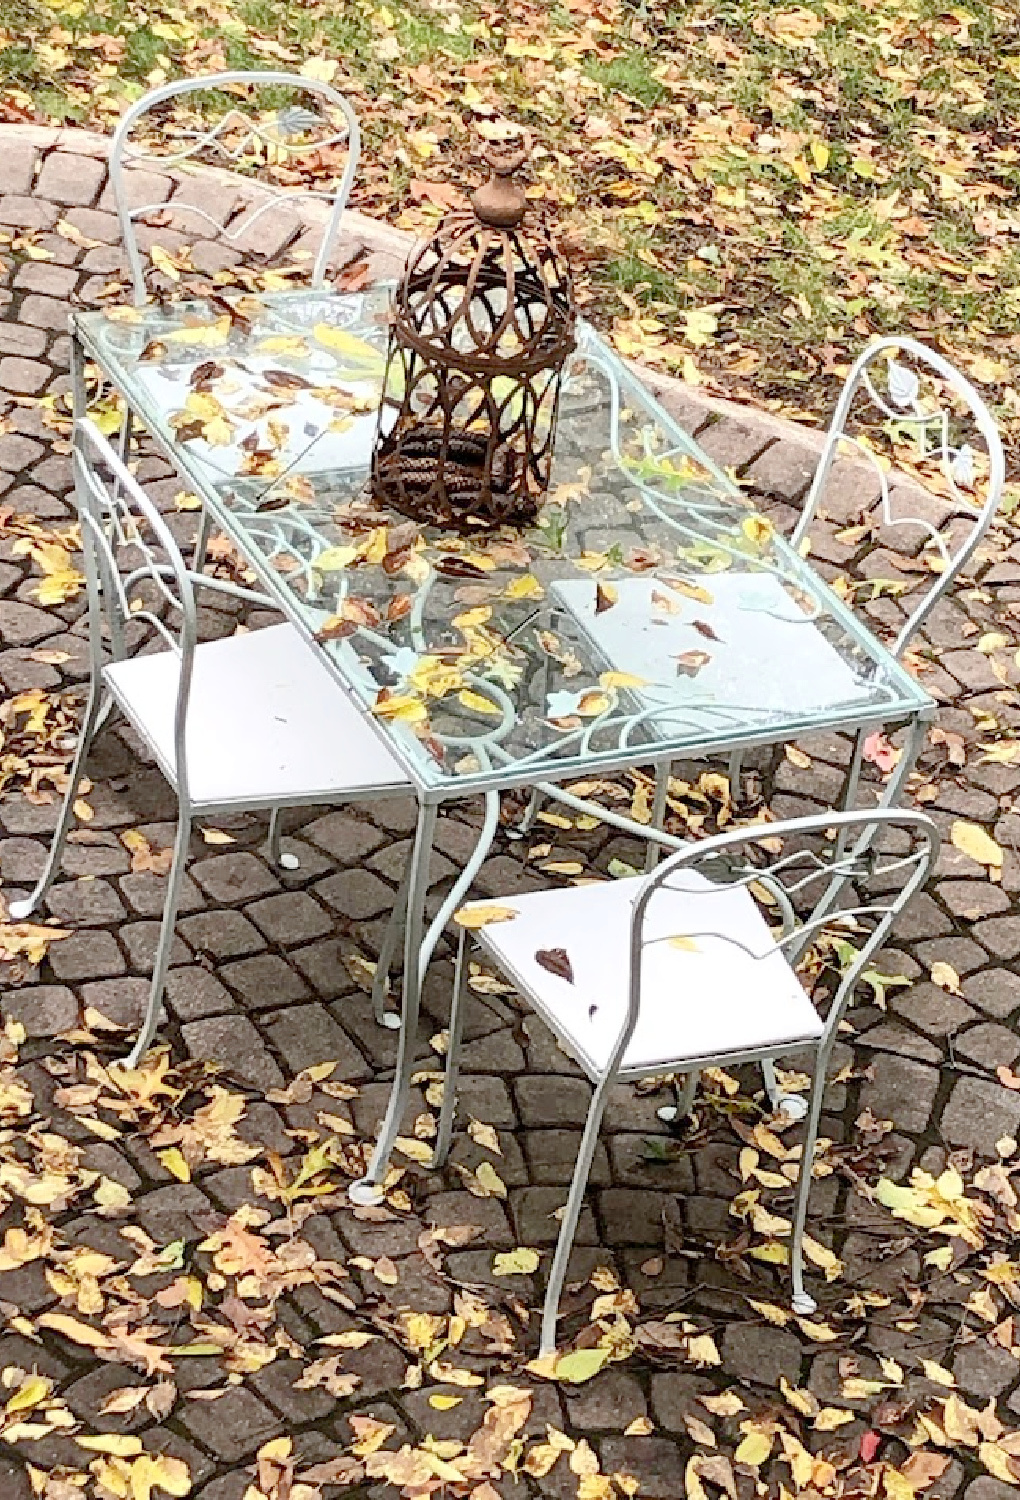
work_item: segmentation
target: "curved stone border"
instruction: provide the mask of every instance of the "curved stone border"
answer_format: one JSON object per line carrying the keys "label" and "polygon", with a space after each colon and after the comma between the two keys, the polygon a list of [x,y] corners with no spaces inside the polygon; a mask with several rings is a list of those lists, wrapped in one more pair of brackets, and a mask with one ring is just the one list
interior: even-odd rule
{"label": "curved stone border", "polygon": [[[0,125],[0,228],[47,231],[62,217],[88,238],[113,247],[119,242],[105,169],[110,137],[79,129],[22,125]],[[695,433],[712,425],[710,450],[716,461],[740,470],[756,463],[755,479],[766,481],[779,499],[794,500],[804,491],[820,448],[822,434],[750,407],[717,398],[671,377],[635,364],[634,368],[687,429]],[[224,188],[234,191],[240,213],[268,192],[226,171],[206,167],[194,172],[175,170],[163,175],[150,169],[128,172],[149,200],[164,197],[168,204],[197,205],[216,215],[222,211]],[[340,264],[366,251],[371,281],[396,276],[415,237],[351,209],[344,215]],[[196,267],[209,271],[228,261],[232,248],[209,239],[209,227],[196,217],[190,238]],[[260,218],[259,238],[283,249],[286,231],[270,212]],[[312,199],[301,209],[311,234],[325,211]],[[103,264],[86,267],[109,275],[116,268],[112,252],[92,259]],[[148,233],[172,248],[177,230],[162,228]]]}

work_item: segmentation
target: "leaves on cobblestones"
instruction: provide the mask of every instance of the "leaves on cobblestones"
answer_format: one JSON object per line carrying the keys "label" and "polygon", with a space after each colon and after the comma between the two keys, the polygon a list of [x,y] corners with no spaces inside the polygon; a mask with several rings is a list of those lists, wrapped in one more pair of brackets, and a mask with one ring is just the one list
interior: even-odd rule
{"label": "leaves on cobblestones", "polygon": [[[247,1380],[280,1358],[299,1359],[295,1390],[324,1392],[337,1402],[357,1401],[365,1370],[351,1366],[361,1350],[391,1338],[409,1353],[407,1385],[425,1384],[429,1411],[453,1415],[474,1392],[485,1393],[482,1423],[454,1439],[396,1440],[393,1425],[355,1414],[350,1445],[328,1462],[302,1468],[290,1439],[274,1439],[258,1452],[255,1478],[262,1495],[319,1494],[332,1476],[357,1483],[359,1476],[397,1489],[442,1484],[455,1496],[477,1491],[516,1470],[540,1479],[562,1465],[579,1495],[629,1495],[629,1485],[605,1474],[592,1446],[551,1426],[529,1441],[521,1437],[535,1398],[528,1381],[587,1387],[618,1362],[637,1357],[721,1377],[723,1359],[714,1328],[681,1312],[643,1315],[636,1296],[603,1268],[590,1277],[588,1326],[574,1346],[526,1366],[526,1346],[499,1307],[499,1280],[536,1272],[540,1253],[528,1247],[496,1253],[491,1303],[482,1289],[457,1291],[453,1314],[356,1309],[353,1277],[371,1276],[378,1291],[402,1297],[404,1266],[387,1254],[322,1257],[302,1227],[324,1201],[332,1212],[364,1158],[348,1161],[327,1136],[286,1161],[239,1137],[248,1102],[214,1075],[171,1068],[164,1050],[135,1070],[105,1067],[84,1050],[66,1069],[60,1100],[83,1119],[115,1118],[124,1129],[144,1125],[148,1141],[164,1158],[175,1150],[194,1175],[229,1163],[251,1172],[251,1199],[227,1216],[211,1213],[193,1252],[181,1241],[161,1246],[122,1217],[122,1259],[67,1245],[50,1219],[56,1191],[68,1205],[95,1190],[71,1146],[61,1143],[58,1170],[55,1139],[30,1130],[25,1142],[37,1141],[35,1170],[54,1178],[43,1202],[24,1208],[24,1231],[9,1226],[0,1249],[0,1270],[42,1262],[62,1305],[37,1313],[30,1324],[44,1336],[65,1339],[103,1361],[130,1365],[159,1383],[113,1387],[101,1405],[108,1419],[145,1410],[161,1422],[181,1400],[174,1374],[193,1355],[219,1361],[225,1379]],[[783,1382],[792,1420],[761,1408],[752,1389],[725,1380],[698,1396],[710,1418],[742,1421],[719,1431],[692,1413],[685,1428],[696,1449],[686,1480],[691,1495],[733,1494],[734,1468],[792,1475],[793,1490],[838,1497],[837,1470],[827,1450],[809,1451],[796,1423],[806,1417],[823,1442],[836,1442],[856,1412]],[[978,1168],[970,1186],[954,1167],[936,1177],[916,1170],[906,1185],[878,1178],[873,1196],[918,1233],[951,1239],[961,1255],[985,1257],[980,1319],[1010,1348],[1015,1338],[995,1292],[1020,1297],[1020,1270],[997,1250],[999,1216],[1013,1224],[1017,1202],[1007,1166]],[[148,1453],[135,1435],[92,1433],[65,1405],[52,1381],[28,1374],[12,1387],[0,1436],[32,1441],[21,1429],[70,1431],[93,1456],[85,1471],[97,1497],[186,1495],[192,1476],[186,1462]],[[1000,1421],[955,1394],[953,1372],[925,1353],[916,1366],[942,1395],[912,1407],[910,1491],[917,1495],[941,1475],[947,1453],[962,1445],[991,1476],[1012,1483],[1017,1462],[1013,1436]],[[796,1165],[796,1153],[767,1120],[718,1115],[719,1126],[738,1142],[744,1172],[764,1175],[758,1190],[787,1199],[792,1178],[759,1164]],[[858,1294],[842,1291],[826,1315],[794,1319],[780,1301],[751,1297],[751,1316],[796,1330],[809,1345],[837,1340],[856,1325],[851,1307]],[[289,1296],[313,1287],[351,1326],[319,1337],[317,1348],[300,1348],[279,1319]],[[304,1108],[323,1089],[349,1098],[357,1090],[332,1080],[334,1064],[315,1065],[271,1093],[281,1109]],[[845,1399],[879,1401],[905,1383],[904,1367],[884,1357],[882,1380],[843,1379]],[[453,1225],[426,1231],[430,1263],[445,1277],[445,1256],[470,1243],[476,1229]],[[789,1233],[787,1218],[744,1196],[741,1222],[765,1240]],[[486,1162],[454,1173],[479,1197],[506,1197],[502,1180]],[[811,1237],[808,1256],[838,1284],[838,1257]],[[476,1362],[486,1344],[499,1351],[502,1386]],[[629,1439],[652,1437],[655,1423],[642,1416],[628,1426]],[[391,1207],[357,1212],[381,1224],[399,1222]],[[415,1153],[388,1188],[421,1169]],[[475,1143],[491,1146],[481,1121]],[[6,1043],[13,1063],[18,1035]]]}
{"label": "leaves on cobblestones", "polygon": [[995,870],[1001,868],[1004,856],[1001,846],[979,825],[956,819],[951,828],[951,840],[954,846],[976,862]]}

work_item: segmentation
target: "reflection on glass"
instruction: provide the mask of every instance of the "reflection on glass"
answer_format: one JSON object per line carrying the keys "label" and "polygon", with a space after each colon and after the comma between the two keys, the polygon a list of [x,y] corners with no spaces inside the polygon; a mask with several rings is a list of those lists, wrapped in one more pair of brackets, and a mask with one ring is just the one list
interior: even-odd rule
{"label": "reflection on glass", "polygon": [[565,382],[551,488],[536,528],[471,539],[427,529],[378,509],[365,492],[385,350],[387,292],[345,297],[306,293],[87,314],[78,321],[87,346],[121,388],[223,526],[259,568],[425,784],[471,788],[497,772],[505,785],[634,758],[635,747],[653,758],[794,735],[813,727],[892,719],[928,703],[925,695],[644,390],[587,325]]}

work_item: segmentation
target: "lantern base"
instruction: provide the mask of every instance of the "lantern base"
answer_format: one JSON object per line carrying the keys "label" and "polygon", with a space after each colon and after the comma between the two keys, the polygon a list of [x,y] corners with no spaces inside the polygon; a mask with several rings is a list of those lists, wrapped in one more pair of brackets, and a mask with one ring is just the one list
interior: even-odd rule
{"label": "lantern base", "polygon": [[371,487],[373,498],[420,523],[471,535],[505,526],[528,527],[537,520],[540,497],[526,488],[531,477],[509,444],[500,444],[493,449],[486,434],[466,429],[445,429],[431,423],[423,422],[398,428],[390,441],[383,439],[373,459]]}

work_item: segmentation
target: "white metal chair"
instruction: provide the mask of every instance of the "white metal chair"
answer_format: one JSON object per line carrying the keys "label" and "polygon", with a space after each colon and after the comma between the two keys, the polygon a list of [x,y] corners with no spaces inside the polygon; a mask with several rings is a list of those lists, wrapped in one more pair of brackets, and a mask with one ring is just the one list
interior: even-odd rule
{"label": "white metal chair", "polygon": [[[309,225],[298,209],[303,202],[317,199],[330,205],[321,222],[321,242],[309,277],[312,288],[321,288],[360,157],[360,131],[354,111],[342,93],[325,82],[279,71],[231,71],[171,82],[144,95],[124,114],[115,132],[110,153],[110,181],[132,278],[136,306],[146,302],[145,276],[135,223],[153,212],[174,213],[173,203],[133,201],[129,169],[166,172],[199,164],[230,168],[265,188],[233,224],[198,204],[187,204],[187,213],[207,223],[226,244],[252,243],[257,226],[269,212],[293,214],[294,233]],[[192,123],[160,122],[158,132],[153,132],[154,117],[172,100],[175,105],[196,100],[200,103],[228,101],[218,120],[201,111]],[[293,188],[287,181],[289,170],[304,156],[315,156],[318,176],[328,181],[330,158],[339,155],[342,165],[331,187]],[[286,229],[276,237],[286,244]]]}
{"label": "white metal chair", "polygon": [[[935,351],[910,338],[886,337],[872,342],[856,360],[841,391],[813,481],[791,541],[799,549],[824,499],[834,461],[850,450],[870,465],[880,484],[880,516],[885,525],[918,527],[927,534],[941,565],[910,612],[889,649],[898,658],[974,554],[997,512],[1005,477],[1005,459],[997,425],[980,393],[951,363]],[[964,521],[962,538],[946,537],[929,516],[910,515],[911,488],[897,484],[895,443],[912,442],[916,460],[929,467],[938,487],[931,497],[944,513],[941,524]],[[855,434],[847,429],[862,406],[870,408]],[[882,451],[881,434],[890,440],[885,455]]]}
{"label": "white metal chair", "polygon": [[[805,1315],[817,1305],[803,1286],[802,1243],[827,1064],[840,1022],[862,971],[927,875],[938,852],[938,830],[924,814],[890,809],[832,814],[730,831],[674,853],[647,876],[529,894],[504,902],[515,917],[482,926],[470,934],[544,1020],[595,1086],[551,1268],[543,1313],[541,1353],[555,1348],[558,1305],[608,1092],[614,1083],[675,1071],[688,1074],[687,1106],[700,1070],[806,1052],[814,1055],[814,1075],[792,1226],[791,1253],[794,1310]],[[466,992],[466,932],[462,927],[435,1165],[444,1160],[450,1144]],[[840,975],[824,1016],[797,974],[798,963],[827,941],[827,933],[849,942],[857,950]],[[761,845],[782,844],[783,853],[770,857]]]}
{"label": "white metal chair", "polygon": [[[114,134],[109,159],[110,184],[131,276],[135,306],[143,306],[147,299],[145,266],[138,239],[138,223],[154,213],[171,220],[181,213],[206,226],[225,245],[250,253],[259,248],[259,236],[273,253],[286,250],[297,235],[313,244],[318,230],[319,242],[308,280],[312,290],[322,288],[360,157],[360,132],[356,114],[342,93],[325,82],[279,71],[231,71],[175,81],[144,94],[123,116]],[[245,189],[246,207],[232,220],[228,183],[223,183],[224,211],[218,215],[197,200],[180,205],[180,188],[175,199],[146,201],[153,172],[191,174],[197,166],[227,169]],[[302,158],[315,156],[319,187],[293,186],[286,180]],[[75,416],[85,416],[88,407],[83,362],[76,358],[73,367]],[[202,510],[194,554],[196,570],[204,565],[210,530],[209,512]],[[132,411],[126,407],[120,427],[119,453],[126,458],[134,428]],[[168,108],[198,103],[193,116],[162,119]],[[317,223],[302,208],[316,202],[325,205]]]}
{"label": "white metal chair", "polygon": [[[121,711],[148,748],[178,796],[178,826],[145,1020],[128,1062],[134,1067],[156,1032],[193,819],[231,812],[348,801],[410,792],[410,782],[377,733],[293,625],[283,624],[198,644],[195,590],[206,589],[264,604],[263,597],[188,570],[165,521],[95,426],[84,418],[75,424],[72,455],[87,580],[91,669],[89,697],[62,810],[42,876],[28,899],[11,904],[11,915],[20,921],[36,908],[55,878],[91,742],[112,707]],[[376,975],[375,1012],[381,1018],[385,979],[402,915],[398,896]],[[148,627],[145,654],[129,651],[143,627]]]}
{"label": "white metal chair", "polygon": [[[987,532],[999,507],[1005,476],[1004,452],[995,420],[975,387],[944,357],[911,338],[887,337],[872,342],[855,361],[841,392],[804,508],[790,539],[797,550],[810,540],[810,528],[825,497],[835,461],[848,456],[867,464],[880,484],[879,518],[885,526],[919,528],[934,553],[937,570],[911,607],[889,648],[894,657],[901,658],[938,603],[955,583]],[[913,485],[901,483],[895,465],[904,444],[913,447],[915,457],[937,487],[930,492],[927,515],[911,515],[911,503],[917,504],[920,479]],[[861,775],[863,746],[869,730],[859,731],[848,779],[846,805],[853,805]],[[736,755],[729,766],[732,784],[739,778],[741,760]]]}

